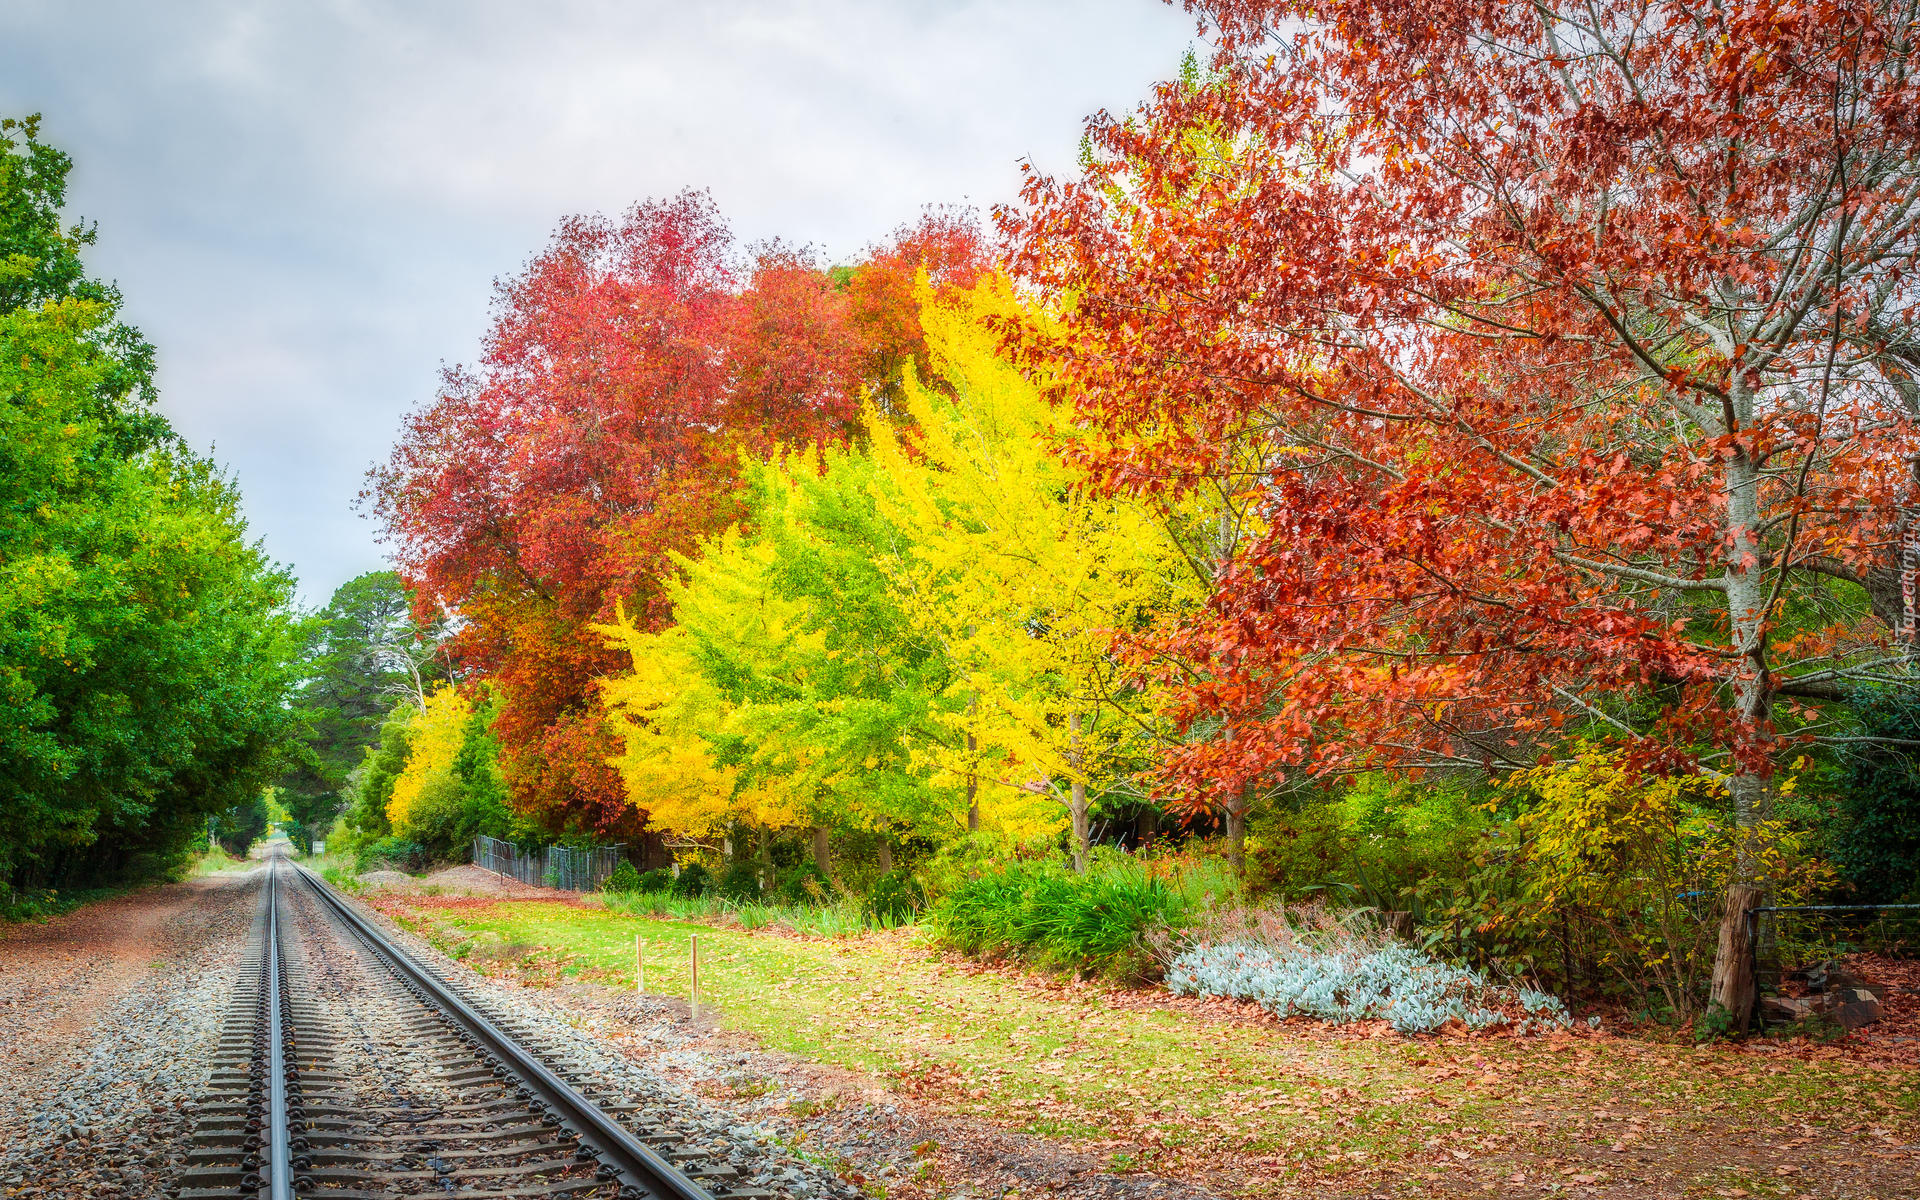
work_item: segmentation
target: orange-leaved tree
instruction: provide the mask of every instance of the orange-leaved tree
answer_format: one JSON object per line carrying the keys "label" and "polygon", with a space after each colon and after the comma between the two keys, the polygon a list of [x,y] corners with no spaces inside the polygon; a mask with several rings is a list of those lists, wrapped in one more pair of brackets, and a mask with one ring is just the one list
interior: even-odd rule
{"label": "orange-leaved tree", "polygon": [[[1030,178],[1024,205],[1000,214],[1026,278],[1063,297],[1063,334],[1035,351],[1058,363],[1084,417],[1114,435],[1097,464],[1112,485],[1154,491],[1222,481],[1258,510],[1257,532],[1219,573],[1209,615],[1162,631],[1149,651],[1189,668],[1183,717],[1201,731],[1168,761],[1169,784],[1203,794],[1266,786],[1291,769],[1339,772],[1372,765],[1524,767],[1559,753],[1568,730],[1614,738],[1636,770],[1707,774],[1743,827],[1764,818],[1775,761],[1795,743],[1839,733],[1827,709],[1853,682],[1900,673],[1895,550],[1916,457],[1920,77],[1913,6],[1903,2],[1383,0],[1195,0],[1216,52],[1125,120],[1095,119],[1081,178]],[[1718,972],[1715,998],[1737,1009],[1732,973]]]}

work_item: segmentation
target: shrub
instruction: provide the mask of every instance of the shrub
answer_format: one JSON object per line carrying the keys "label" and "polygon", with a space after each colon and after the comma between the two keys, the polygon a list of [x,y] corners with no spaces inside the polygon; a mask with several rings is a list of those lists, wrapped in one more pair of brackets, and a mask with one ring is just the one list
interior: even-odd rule
{"label": "shrub", "polygon": [[671,871],[663,868],[654,868],[639,874],[636,888],[630,890],[646,893],[662,893],[670,891],[675,883]]}
{"label": "shrub", "polygon": [[1452,1019],[1475,1031],[1511,1024],[1522,1032],[1570,1027],[1572,1020],[1558,998],[1538,992],[1494,986],[1476,971],[1443,963],[1412,947],[1398,944],[1315,946],[1298,942],[1279,946],[1245,942],[1199,945],[1179,955],[1167,969],[1167,985],[1175,994],[1218,996],[1255,1002],[1280,1017],[1307,1016],[1339,1024],[1368,1019],[1385,1019],[1401,1034],[1435,1032]]}
{"label": "shrub", "polygon": [[417,843],[394,835],[378,839],[362,848],[356,856],[355,872],[360,873],[383,866],[409,871],[421,869],[426,863],[426,849]]}
{"label": "shrub", "polygon": [[758,863],[744,859],[732,863],[718,881],[716,889],[724,898],[737,902],[746,901],[757,901],[761,895],[761,887]]}
{"label": "shrub", "polygon": [[644,890],[642,884],[642,876],[630,862],[622,861],[616,865],[615,869],[602,881],[601,890],[605,892],[627,894]]}
{"label": "shrub", "polygon": [[682,898],[690,898],[704,896],[712,887],[712,875],[704,865],[696,863],[685,866],[674,880],[672,887],[672,895]]}
{"label": "shrub", "polygon": [[1830,882],[1830,870],[1810,856],[1805,834],[1768,820],[1746,831],[1734,827],[1716,811],[1725,793],[1703,777],[1647,777],[1604,749],[1589,747],[1568,761],[1516,774],[1512,783],[1530,789],[1535,803],[1513,823],[1524,890],[1509,915],[1519,937],[1546,946],[1558,940],[1568,964],[1561,975],[1608,979],[1647,1007],[1685,1016],[1704,998],[1717,940],[1720,898],[1743,859],[1766,881],[1777,905],[1802,903]]}
{"label": "shrub", "polygon": [[864,906],[864,912],[868,919],[886,928],[909,922],[925,903],[924,893],[917,882],[904,870],[897,869],[879,877],[869,890]]}
{"label": "shrub", "polygon": [[[1907,747],[1881,744],[1853,752],[1846,763],[1847,777],[1840,794],[1847,824],[1837,841],[1836,858],[1843,875],[1854,885],[1864,901],[1877,903],[1920,900],[1920,755]],[[1888,689],[1864,689],[1857,701],[1863,734],[1912,742],[1920,739],[1920,698],[1911,690]]]}
{"label": "shrub", "polygon": [[1177,879],[1163,878],[1121,853],[1098,853],[1085,874],[1077,874],[1062,862],[1011,864],[957,885],[928,912],[938,940],[967,954],[1005,954],[1046,966],[1130,979],[1152,978],[1159,973],[1154,939],[1186,923],[1200,901]]}
{"label": "shrub", "polygon": [[810,860],[780,872],[774,894],[781,904],[791,905],[822,904],[832,899],[834,889],[830,878]]}

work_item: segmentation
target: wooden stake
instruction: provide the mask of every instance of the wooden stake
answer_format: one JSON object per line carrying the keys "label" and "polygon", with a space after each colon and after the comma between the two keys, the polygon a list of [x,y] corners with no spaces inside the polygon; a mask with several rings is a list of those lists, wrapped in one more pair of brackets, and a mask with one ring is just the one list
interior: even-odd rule
{"label": "wooden stake", "polygon": [[691,982],[690,987],[690,1010],[697,1014],[698,996],[698,935],[690,935]]}
{"label": "wooden stake", "polygon": [[636,990],[640,995],[645,993],[644,961],[641,935],[636,934],[635,939],[636,974]]}

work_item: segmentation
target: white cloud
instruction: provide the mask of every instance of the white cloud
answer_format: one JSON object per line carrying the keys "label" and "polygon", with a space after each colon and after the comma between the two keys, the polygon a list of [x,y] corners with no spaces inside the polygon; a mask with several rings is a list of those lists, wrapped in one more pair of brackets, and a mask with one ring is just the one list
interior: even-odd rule
{"label": "white cloud", "polygon": [[688,186],[708,186],[744,241],[776,235],[848,257],[931,203],[967,200],[983,206],[1012,197],[1021,157],[1068,168],[1087,113],[1132,104],[1175,67],[1193,32],[1190,17],[1156,0],[976,0],[647,0],[359,2],[13,0],[0,15],[0,112],[45,114],[45,136],[76,156],[69,211],[101,223],[93,268],[123,284],[132,318],[160,348],[163,404],[183,433],[233,466],[268,550],[296,566],[309,600],[380,561],[371,528],[349,510],[366,466],[383,456],[403,412],[430,394],[440,362],[471,358],[485,326],[491,279],[517,270],[566,213],[613,210]]}

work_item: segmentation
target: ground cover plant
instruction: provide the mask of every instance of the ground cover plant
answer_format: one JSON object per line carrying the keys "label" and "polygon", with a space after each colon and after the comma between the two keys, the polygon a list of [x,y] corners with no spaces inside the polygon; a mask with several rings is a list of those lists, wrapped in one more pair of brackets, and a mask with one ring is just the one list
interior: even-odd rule
{"label": "ground cover plant", "polygon": [[770,1049],[857,1073],[904,1102],[977,1118],[1095,1153],[1116,1170],[1152,1170],[1261,1194],[1541,1194],[1543,1188],[1610,1184],[1626,1195],[1795,1196],[1810,1177],[1859,1182],[1862,1195],[1910,1170],[1920,1091],[1915,1063],[1853,1058],[1830,1046],[1773,1054],[1572,1032],[1523,1039],[1493,1034],[1405,1040],[1376,1023],[1336,1028],[1306,1020],[1281,1021],[1260,1009],[978,967],[894,932],[830,941],[649,918],[562,902],[466,900],[375,893],[375,903],[465,962],[542,987],[566,981],[632,989],[636,934],[644,944],[649,992],[687,999],[689,938],[699,937],[704,1013]]}
{"label": "ground cover plant", "polygon": [[1560,999],[1532,988],[1498,985],[1477,970],[1451,965],[1379,931],[1363,912],[1340,919],[1321,909],[1271,911],[1232,910],[1211,916],[1204,931],[1185,931],[1186,946],[1166,966],[1166,984],[1175,994],[1223,997],[1255,1003],[1280,1017],[1305,1016],[1337,1024],[1383,1019],[1402,1035],[1438,1032],[1453,1023],[1471,1032],[1506,1027],[1521,1033],[1571,1029],[1574,1021]]}

